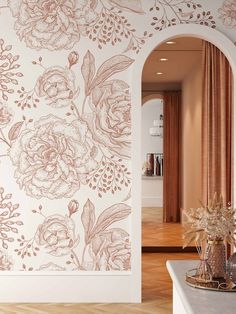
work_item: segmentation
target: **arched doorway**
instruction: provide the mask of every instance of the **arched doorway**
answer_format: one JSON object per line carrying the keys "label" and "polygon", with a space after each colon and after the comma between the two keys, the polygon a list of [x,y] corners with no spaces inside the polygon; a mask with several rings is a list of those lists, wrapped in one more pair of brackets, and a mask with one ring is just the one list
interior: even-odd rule
{"label": "arched doorway", "polygon": [[[141,245],[141,185],[140,172],[136,170],[141,168],[141,145],[140,141],[141,135],[141,130],[136,126],[140,125],[141,117],[141,79],[143,66],[148,56],[154,48],[163,42],[175,37],[181,37],[186,36],[197,37],[210,42],[222,51],[228,59],[231,66],[234,79],[236,76],[236,48],[232,42],[223,34],[210,28],[199,25],[178,25],[169,28],[157,33],[146,45],[137,58],[133,67],[132,80],[132,109],[132,160],[133,180],[132,195],[134,196],[132,199],[132,206],[136,209],[132,219],[133,227],[133,259],[136,263],[133,263],[133,271],[138,275],[135,277],[140,279],[141,271],[141,253],[140,249]],[[232,145],[233,149],[233,165],[236,161],[236,147],[235,143],[236,133],[235,127],[236,85],[236,80],[234,80],[233,87],[233,102],[234,106],[233,127],[233,141]],[[236,176],[236,170],[234,166],[232,177],[233,175],[233,183],[234,183]],[[236,194],[236,188],[233,184],[233,199]]]}

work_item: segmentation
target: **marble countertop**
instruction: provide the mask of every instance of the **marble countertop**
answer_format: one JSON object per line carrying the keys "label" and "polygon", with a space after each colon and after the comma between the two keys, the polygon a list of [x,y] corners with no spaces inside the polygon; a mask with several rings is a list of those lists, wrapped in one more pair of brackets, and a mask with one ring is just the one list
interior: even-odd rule
{"label": "marble countertop", "polygon": [[185,283],[185,277],[186,271],[194,268],[198,265],[199,261],[188,260],[180,261],[167,261],[166,265],[174,285],[188,314],[231,314],[236,313],[236,292],[223,292],[204,290],[196,288],[189,286]]}

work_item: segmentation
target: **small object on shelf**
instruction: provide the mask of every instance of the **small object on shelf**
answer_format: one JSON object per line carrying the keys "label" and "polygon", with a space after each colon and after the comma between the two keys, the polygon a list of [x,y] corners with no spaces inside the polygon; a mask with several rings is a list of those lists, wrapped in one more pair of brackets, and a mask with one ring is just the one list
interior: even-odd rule
{"label": "small object on shelf", "polygon": [[228,260],[227,265],[226,271],[228,276],[229,276],[230,280],[234,283],[235,286],[236,284],[236,252],[234,252],[230,257]]}
{"label": "small object on shelf", "polygon": [[160,176],[161,170],[160,172],[161,168],[161,165],[159,160],[159,156],[157,154],[156,159],[156,176]]}
{"label": "small object on shelf", "polygon": [[151,176],[154,175],[154,153],[147,153],[147,163],[146,174],[147,176]]}

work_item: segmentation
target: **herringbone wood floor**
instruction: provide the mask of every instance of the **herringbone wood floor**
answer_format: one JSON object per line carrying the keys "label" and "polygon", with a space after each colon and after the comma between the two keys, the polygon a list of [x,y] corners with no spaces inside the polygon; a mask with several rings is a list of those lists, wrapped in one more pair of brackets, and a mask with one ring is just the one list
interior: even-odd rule
{"label": "herringbone wood floor", "polygon": [[163,208],[153,207],[142,207],[142,246],[148,246],[169,247],[167,246],[176,247],[174,246],[180,247],[183,245],[182,238],[183,228],[180,223],[162,223],[163,212]]}
{"label": "herringbone wood floor", "polygon": [[[142,285],[143,289],[142,293],[143,297],[142,304],[0,304],[0,314],[86,314],[157,314],[172,314],[172,283],[165,266],[166,260],[175,259],[198,259],[197,255],[193,253],[144,253],[142,256]],[[148,243],[148,245],[152,245],[150,234],[153,234],[154,239],[159,239],[158,240],[158,245],[180,245],[182,233],[182,229],[176,228],[175,224],[169,224],[169,227],[165,226],[161,223],[160,212],[149,209],[149,214],[146,210],[144,219],[147,223],[143,231],[143,244]],[[154,222],[154,226],[151,230],[150,225],[158,213],[159,219],[158,225]],[[155,238],[155,232],[159,235]]]}

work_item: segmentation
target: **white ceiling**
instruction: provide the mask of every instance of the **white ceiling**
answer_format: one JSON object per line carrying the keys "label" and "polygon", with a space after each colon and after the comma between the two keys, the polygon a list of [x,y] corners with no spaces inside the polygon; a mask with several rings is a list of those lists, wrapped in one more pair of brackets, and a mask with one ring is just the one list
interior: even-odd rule
{"label": "white ceiling", "polygon": [[[143,83],[180,83],[192,69],[196,66],[201,62],[202,46],[202,40],[200,39],[189,37],[183,37],[174,39],[172,40],[177,43],[173,45],[167,45],[165,42],[153,50],[146,61],[143,69],[142,80]],[[161,63],[160,58],[166,58],[169,60]],[[163,75],[157,75],[156,72],[163,72]]]}

